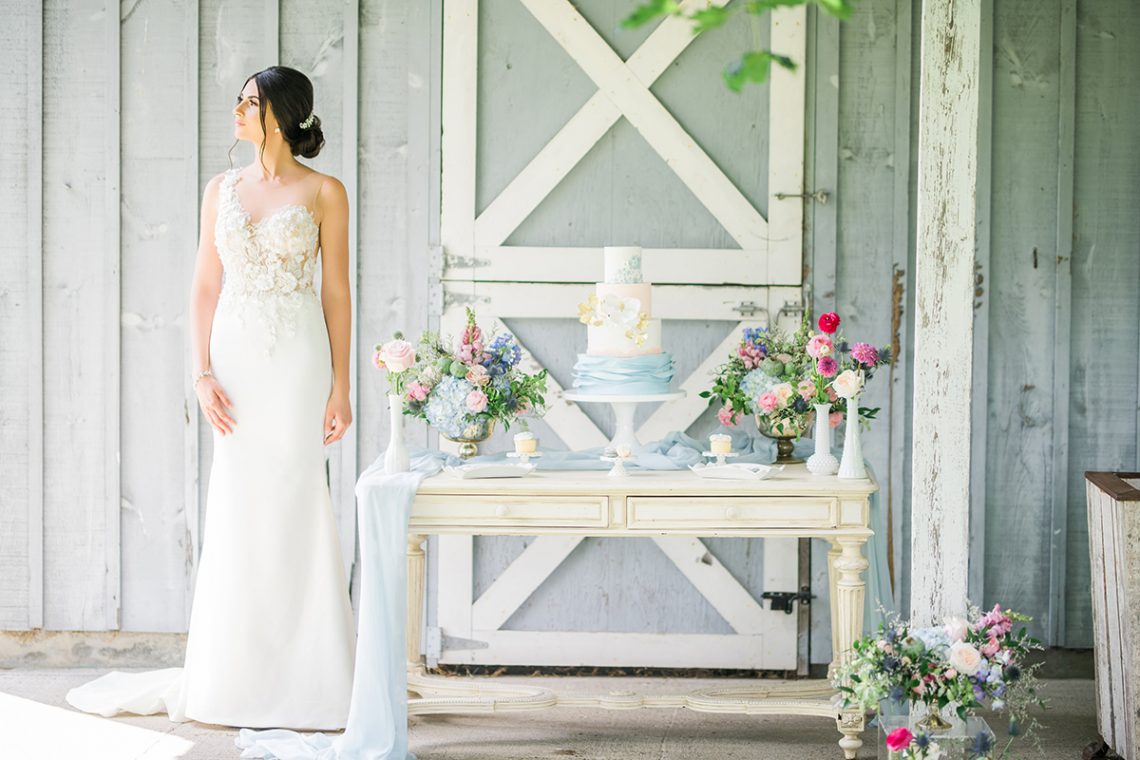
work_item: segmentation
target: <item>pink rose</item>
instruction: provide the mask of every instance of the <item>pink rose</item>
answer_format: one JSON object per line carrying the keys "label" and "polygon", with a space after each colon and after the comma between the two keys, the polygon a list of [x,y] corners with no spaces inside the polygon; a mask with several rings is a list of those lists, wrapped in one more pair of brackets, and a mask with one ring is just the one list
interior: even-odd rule
{"label": "pink rose", "polygon": [[838,370],[838,363],[830,356],[825,356],[820,357],[817,363],[817,370],[819,374],[825,377],[834,377]]}
{"label": "pink rose", "polygon": [[991,638],[981,648],[981,653],[987,657],[994,657],[1001,648],[1000,642],[995,638]]}
{"label": "pink rose", "polygon": [[779,403],[775,394],[769,391],[760,396],[757,402],[762,411],[769,413],[775,410]]}
{"label": "pink rose", "polygon": [[807,353],[814,359],[819,359],[825,356],[830,356],[834,351],[834,346],[832,340],[828,336],[821,334],[816,334],[811,337],[808,342],[806,348]]}
{"label": "pink rose", "polygon": [[469,369],[466,375],[466,379],[473,384],[480,386],[484,385],[490,381],[490,376],[487,368],[479,364],[475,364]]}
{"label": "pink rose", "polygon": [[947,635],[951,642],[963,641],[965,639],[969,629],[968,623],[964,618],[958,617],[949,617],[945,619],[945,628]]}
{"label": "pink rose", "polygon": [[422,401],[426,399],[429,391],[424,386],[417,382],[410,384],[407,390],[407,395],[408,399],[416,401]]}
{"label": "pink rose", "polygon": [[839,316],[834,312],[825,312],[819,317],[818,324],[820,330],[826,333],[831,334],[835,333],[841,321]]}
{"label": "pink rose", "polygon": [[736,425],[736,413],[731,410],[730,406],[724,406],[718,412],[718,421],[723,425],[727,427],[732,427]]}
{"label": "pink rose", "polygon": [[842,412],[831,412],[829,415],[829,427],[833,429],[838,427],[843,420],[844,416]]}
{"label": "pink rose", "polygon": [[975,647],[969,643],[960,641],[951,645],[948,658],[950,665],[966,675],[974,675],[981,668],[981,655]]}
{"label": "pink rose", "polygon": [[405,371],[413,366],[416,358],[412,344],[404,340],[396,339],[383,345],[378,353],[377,362],[393,374]]}
{"label": "pink rose", "polygon": [[473,390],[466,398],[466,406],[471,412],[478,413],[482,412],[486,409],[488,401],[487,395],[482,390]]}
{"label": "pink rose", "polygon": [[813,381],[806,379],[802,379],[798,384],[797,389],[801,397],[806,401],[810,401],[814,395],[815,391],[815,387]]}
{"label": "pink rose", "polygon": [[914,738],[912,732],[905,727],[901,727],[891,732],[886,739],[888,749],[892,751],[899,751],[908,748],[911,744]]}
{"label": "pink rose", "polygon": [[944,678],[947,680],[951,680],[957,677],[958,673],[953,667],[944,672]]}

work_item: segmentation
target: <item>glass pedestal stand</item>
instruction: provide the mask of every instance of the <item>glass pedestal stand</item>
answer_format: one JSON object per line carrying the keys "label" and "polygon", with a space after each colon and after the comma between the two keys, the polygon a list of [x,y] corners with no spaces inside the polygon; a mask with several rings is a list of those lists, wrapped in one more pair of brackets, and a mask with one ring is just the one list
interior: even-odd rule
{"label": "glass pedestal stand", "polygon": [[609,446],[616,449],[622,446],[628,446],[631,451],[636,451],[640,445],[634,425],[634,415],[638,404],[643,403],[674,401],[687,395],[685,391],[673,391],[659,394],[630,395],[612,394],[602,395],[567,392],[562,395],[565,399],[578,403],[608,403],[612,405],[615,417],[615,431]]}

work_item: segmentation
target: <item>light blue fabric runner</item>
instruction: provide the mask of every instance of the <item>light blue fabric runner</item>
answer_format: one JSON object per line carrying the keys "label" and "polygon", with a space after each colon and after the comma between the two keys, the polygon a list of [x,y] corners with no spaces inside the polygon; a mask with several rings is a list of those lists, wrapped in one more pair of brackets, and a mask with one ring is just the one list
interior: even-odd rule
{"label": "light blue fabric runner", "polygon": [[[445,464],[460,465],[459,458],[434,450],[412,449],[410,473],[386,474],[382,454],[360,477],[356,485],[361,564],[361,588],[357,645],[351,706],[344,734],[334,738],[318,732],[305,735],[287,729],[240,730],[235,742],[243,757],[283,760],[417,760],[408,749],[405,644],[406,590],[406,545],[412,501],[422,479],[440,471]],[[871,498],[871,526],[874,534],[868,542],[866,552],[869,562],[863,630],[874,631],[883,617],[880,607],[893,612],[885,548],[886,517],[877,491]],[[625,466],[630,470],[681,470],[702,460],[703,442],[676,431],[636,452],[636,458]],[[543,470],[606,470],[612,465],[601,460],[602,447],[574,452],[546,451],[535,463]],[[753,437],[738,429],[732,429],[733,450],[741,455],[733,461],[770,463],[775,455],[774,440]],[[467,462],[506,461],[505,453],[475,457]],[[812,442],[805,440],[796,443],[798,457],[810,455]]]}

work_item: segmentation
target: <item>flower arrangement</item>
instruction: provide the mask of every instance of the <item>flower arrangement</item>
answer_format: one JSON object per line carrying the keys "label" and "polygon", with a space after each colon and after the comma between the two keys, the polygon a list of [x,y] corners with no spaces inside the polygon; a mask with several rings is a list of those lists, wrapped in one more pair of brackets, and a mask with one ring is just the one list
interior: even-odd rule
{"label": "flower arrangement", "polygon": [[382,344],[376,344],[374,348],[373,362],[377,368],[387,371],[390,388],[390,392],[395,395],[403,395],[408,382],[409,370],[414,366],[416,359],[414,348],[411,343],[405,340],[401,332],[396,332],[392,340]]}
{"label": "flower arrangement", "polygon": [[[928,733],[921,731],[917,735],[905,727],[901,727],[888,734],[886,741],[890,760],[944,760],[949,756],[943,749]],[[987,760],[991,757],[994,747],[992,734],[983,730],[969,740],[966,749],[971,760]]]}
{"label": "flower arrangement", "polygon": [[488,338],[477,324],[474,312],[468,307],[464,333],[455,348],[451,348],[434,332],[425,332],[420,338],[412,375],[415,379],[400,387],[406,401],[405,413],[425,420],[447,438],[455,440],[476,439],[495,421],[501,421],[506,430],[524,415],[541,416],[545,406],[546,369],[529,375],[520,367],[523,352],[512,334],[506,333]]}
{"label": "flower arrangement", "polygon": [[[1045,706],[1037,694],[1038,685],[1035,673],[1041,664],[1027,665],[1024,660],[1030,651],[1044,648],[1023,627],[1014,632],[1014,624],[1032,619],[997,605],[986,613],[972,607],[968,618],[958,617],[947,618],[944,626],[917,628],[892,616],[880,625],[879,634],[855,641],[852,654],[836,671],[835,684],[843,696],[844,706],[879,712],[883,702],[923,703],[931,713],[931,729],[939,727],[935,712],[953,703],[960,719],[981,707],[1009,711],[1011,739],[1038,726],[1029,713],[1030,706]],[[896,730],[894,751],[911,751],[900,758],[934,758],[930,746]],[[1009,743],[1002,756],[1008,755]]]}
{"label": "flower arrangement", "polygon": [[[810,314],[806,314],[797,332],[789,336],[774,328],[745,328],[736,350],[718,370],[711,389],[699,394],[712,404],[720,403],[718,419],[724,426],[735,426],[743,415],[754,414],[772,431],[780,434],[803,431],[815,404],[828,403],[832,405],[829,421],[834,428],[842,421],[847,399],[856,397],[877,368],[892,361],[889,347],[879,349],[867,343],[848,344],[838,332],[840,318],[834,311],[821,314],[817,324],[818,331],[813,331]],[[860,419],[872,420],[879,409],[860,407]]]}

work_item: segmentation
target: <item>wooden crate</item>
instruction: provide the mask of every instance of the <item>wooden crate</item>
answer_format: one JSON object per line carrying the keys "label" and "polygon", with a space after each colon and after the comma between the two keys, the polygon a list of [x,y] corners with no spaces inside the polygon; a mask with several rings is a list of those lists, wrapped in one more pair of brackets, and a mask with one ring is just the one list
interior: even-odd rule
{"label": "wooden crate", "polygon": [[1091,568],[1091,586],[1094,623],[1098,728],[1106,743],[1125,760],[1140,760],[1140,473],[1088,472],[1086,478]]}

